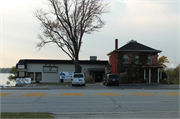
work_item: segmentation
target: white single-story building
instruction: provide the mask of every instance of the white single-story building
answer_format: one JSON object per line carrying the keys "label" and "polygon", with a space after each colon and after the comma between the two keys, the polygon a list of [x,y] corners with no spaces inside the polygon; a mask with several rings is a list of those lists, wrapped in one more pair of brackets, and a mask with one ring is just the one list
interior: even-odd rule
{"label": "white single-story building", "polygon": [[[34,82],[36,82],[36,80],[40,80],[40,82],[45,83],[53,83],[62,82],[62,80],[60,80],[60,72],[73,72],[75,71],[75,67],[73,61],[71,60],[51,60],[33,59],[20,59],[18,63],[17,62],[16,67],[18,71],[18,77],[31,77],[32,84]],[[86,75],[91,75],[91,76],[95,82],[101,82],[103,79],[105,75],[105,66],[108,65],[108,61],[98,61],[96,57],[91,57],[90,60],[81,60],[79,61],[80,65],[82,68],[82,73],[84,73],[86,77]],[[71,80],[72,79],[66,80],[64,78],[63,82],[67,82]]]}

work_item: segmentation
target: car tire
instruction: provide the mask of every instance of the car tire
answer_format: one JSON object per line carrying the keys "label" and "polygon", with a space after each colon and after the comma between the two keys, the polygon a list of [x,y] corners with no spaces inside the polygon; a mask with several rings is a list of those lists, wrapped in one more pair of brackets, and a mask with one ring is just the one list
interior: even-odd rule
{"label": "car tire", "polygon": [[119,86],[119,83],[116,85]]}
{"label": "car tire", "polygon": [[85,86],[85,84],[82,85]]}
{"label": "car tire", "polygon": [[71,85],[74,86],[74,84]]}

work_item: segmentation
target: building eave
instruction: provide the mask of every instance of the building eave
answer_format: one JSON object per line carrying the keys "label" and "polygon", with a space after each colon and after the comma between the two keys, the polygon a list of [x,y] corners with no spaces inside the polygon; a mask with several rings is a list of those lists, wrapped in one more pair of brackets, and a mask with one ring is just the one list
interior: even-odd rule
{"label": "building eave", "polygon": [[[20,59],[18,63],[19,64],[74,64],[72,60],[58,60],[44,59]],[[108,61],[104,60],[100,61],[94,60],[96,61],[90,60],[79,60],[79,63],[80,65],[85,64],[91,64],[104,65],[108,64]]]}
{"label": "building eave", "polygon": [[161,53],[163,51],[157,50],[116,50],[114,51],[121,52],[154,52]]}

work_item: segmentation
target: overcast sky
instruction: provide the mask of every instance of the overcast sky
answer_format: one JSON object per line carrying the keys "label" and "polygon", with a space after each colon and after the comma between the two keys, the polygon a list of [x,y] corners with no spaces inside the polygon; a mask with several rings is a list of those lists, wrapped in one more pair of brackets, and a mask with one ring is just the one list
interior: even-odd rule
{"label": "overcast sky", "polygon": [[[180,31],[179,30],[179,14],[180,0],[109,0],[110,3],[109,6],[110,13],[104,15],[103,18],[105,20],[106,24],[99,32],[95,32],[89,35],[84,35],[83,42],[79,56],[81,60],[89,60],[89,56],[97,56],[97,59],[104,60],[108,60],[108,53],[115,49],[115,39],[118,39],[118,47],[121,47],[127,43],[128,41],[133,39],[140,43],[155,49],[163,51],[159,55],[159,57],[163,56],[167,56],[168,60],[171,62],[166,65],[169,67],[173,67],[179,63],[180,63],[180,52],[179,43],[180,45],[179,35]],[[70,58],[54,44],[49,44],[44,47],[39,51],[36,47],[36,43],[40,41],[37,37],[37,33],[41,33],[40,26],[40,22],[34,17],[33,12],[38,8],[43,8],[47,6],[41,0],[0,0],[0,7],[1,11],[0,16],[0,67],[11,67],[16,65],[20,59],[61,59],[70,60]]]}

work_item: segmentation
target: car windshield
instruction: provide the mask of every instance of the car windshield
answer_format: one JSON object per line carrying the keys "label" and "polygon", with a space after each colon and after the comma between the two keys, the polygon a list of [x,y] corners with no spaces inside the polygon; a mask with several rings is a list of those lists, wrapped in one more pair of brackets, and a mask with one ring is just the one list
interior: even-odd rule
{"label": "car windshield", "polygon": [[118,75],[109,75],[109,78],[119,78]]}
{"label": "car windshield", "polygon": [[83,78],[83,74],[74,74],[74,78]]}

